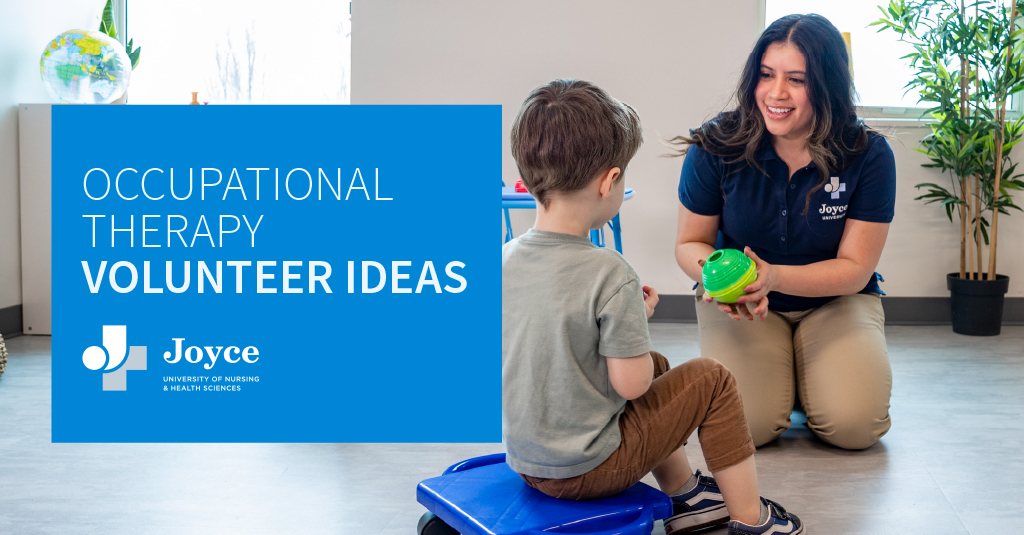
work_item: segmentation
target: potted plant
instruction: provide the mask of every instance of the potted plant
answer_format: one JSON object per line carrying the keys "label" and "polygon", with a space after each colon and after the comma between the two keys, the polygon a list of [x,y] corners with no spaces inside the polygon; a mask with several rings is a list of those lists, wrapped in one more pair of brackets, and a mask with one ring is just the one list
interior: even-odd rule
{"label": "potted plant", "polygon": [[915,77],[906,87],[920,89],[920,101],[930,106],[923,115],[934,119],[919,151],[932,160],[923,166],[935,168],[951,177],[948,186],[927,182],[915,186],[926,191],[915,199],[942,205],[952,223],[954,212],[960,217],[960,271],[946,276],[951,294],[953,331],[971,335],[999,335],[1004,301],[1010,279],[996,273],[999,217],[1022,209],[1013,202],[1012,193],[1024,187],[1008,154],[1024,135],[1024,116],[1007,121],[1007,99],[1024,89],[1024,29],[1020,29],[1019,10],[1024,7],[1024,0],[1007,5],[1000,1],[978,0],[971,2],[948,0],[895,0],[880,8],[884,16],[872,25],[882,26],[878,31],[894,31],[915,50],[908,55]]}

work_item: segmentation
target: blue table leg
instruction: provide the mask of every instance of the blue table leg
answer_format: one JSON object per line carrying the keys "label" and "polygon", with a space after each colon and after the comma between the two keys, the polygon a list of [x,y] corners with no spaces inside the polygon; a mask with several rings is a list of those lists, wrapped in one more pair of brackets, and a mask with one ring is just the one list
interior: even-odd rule
{"label": "blue table leg", "polygon": [[510,219],[510,215],[509,211],[506,207],[504,210],[503,208],[506,229],[506,233],[504,243],[508,243],[513,237],[512,229]]}
{"label": "blue table leg", "polygon": [[[614,218],[607,223],[607,224],[612,230],[615,248],[620,254],[622,253],[621,238],[621,226],[618,213]],[[600,247],[605,247],[606,243],[604,237],[604,230],[602,227],[601,229],[591,230],[590,235],[591,242]]]}
{"label": "blue table leg", "polygon": [[622,255],[621,236],[621,226],[620,221],[619,214],[616,214],[608,224],[612,229],[615,246],[615,249]]}

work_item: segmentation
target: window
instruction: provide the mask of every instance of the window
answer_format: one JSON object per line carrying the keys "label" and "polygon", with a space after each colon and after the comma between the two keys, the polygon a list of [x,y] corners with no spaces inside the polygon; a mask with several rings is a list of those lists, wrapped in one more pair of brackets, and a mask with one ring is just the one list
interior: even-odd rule
{"label": "window", "polygon": [[351,23],[350,2],[335,0],[293,0],[286,2],[263,0],[178,0],[174,2],[149,2],[140,0],[126,2],[126,35],[142,48],[139,64],[132,74],[128,95],[128,102],[139,104],[188,104],[194,92],[198,92],[198,101],[214,104],[259,103],[276,104],[346,104],[350,102]]}
{"label": "window", "polygon": [[888,4],[888,0],[852,0],[823,2],[819,0],[765,0],[765,27],[785,15],[815,13],[826,17],[841,32],[850,32],[854,82],[859,98],[857,104],[862,108],[861,115],[906,115],[915,118],[919,116],[924,106],[918,102],[918,93],[916,89],[907,92],[905,86],[914,77],[908,61],[900,58],[913,51],[913,46],[900,41],[894,31],[877,32],[878,27],[867,26],[883,16],[877,6],[883,3]]}

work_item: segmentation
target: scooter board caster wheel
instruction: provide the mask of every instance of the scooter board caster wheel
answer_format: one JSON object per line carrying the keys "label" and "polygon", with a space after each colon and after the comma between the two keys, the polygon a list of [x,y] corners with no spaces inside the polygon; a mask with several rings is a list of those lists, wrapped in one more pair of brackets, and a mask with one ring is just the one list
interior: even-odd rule
{"label": "scooter board caster wheel", "polygon": [[421,516],[418,523],[417,530],[417,535],[461,535],[457,531],[431,512],[427,512]]}

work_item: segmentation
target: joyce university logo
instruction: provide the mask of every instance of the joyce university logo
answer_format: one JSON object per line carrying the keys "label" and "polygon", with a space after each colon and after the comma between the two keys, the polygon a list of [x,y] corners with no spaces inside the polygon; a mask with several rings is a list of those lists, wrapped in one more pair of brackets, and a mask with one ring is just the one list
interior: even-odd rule
{"label": "joyce university logo", "polygon": [[126,333],[126,325],[103,325],[103,347],[95,346],[88,347],[83,353],[82,358],[84,365],[92,371],[103,370],[102,390],[107,391],[126,391],[126,371],[131,370],[147,370],[147,346],[127,346]]}
{"label": "joyce university logo", "polygon": [[845,183],[839,183],[839,176],[832,176],[829,182],[825,184],[824,189],[826,192],[831,193],[831,199],[839,199],[840,195],[840,192],[846,192]]}

